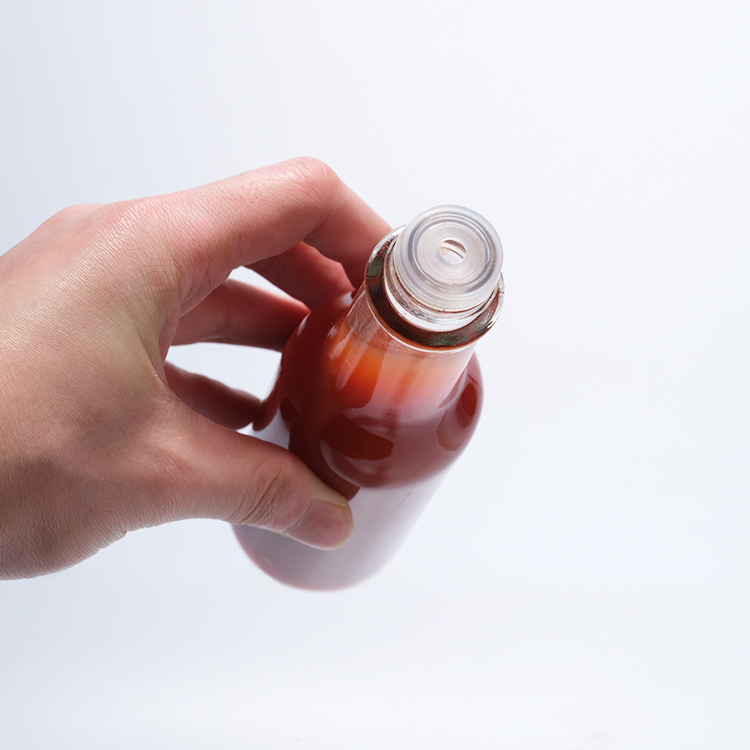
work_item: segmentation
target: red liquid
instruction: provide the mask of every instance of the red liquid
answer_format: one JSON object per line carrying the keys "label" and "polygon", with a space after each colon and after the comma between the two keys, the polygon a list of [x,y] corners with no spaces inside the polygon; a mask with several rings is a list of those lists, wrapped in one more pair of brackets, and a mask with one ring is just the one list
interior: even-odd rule
{"label": "red liquid", "polygon": [[316,589],[339,588],[357,583],[377,571],[392,556],[448,467],[455,460],[472,435],[481,408],[482,388],[478,364],[469,347],[439,351],[415,346],[396,336],[379,321],[366,293],[361,291],[350,308],[348,298],[338,300],[312,313],[291,338],[283,355],[278,379],[255,424],[257,435],[290,449],[324,481],[350,500],[355,523],[354,535],[340,550],[319,551],[270,532],[248,527],[236,527],[237,536],[252,559],[274,577],[292,585]]}

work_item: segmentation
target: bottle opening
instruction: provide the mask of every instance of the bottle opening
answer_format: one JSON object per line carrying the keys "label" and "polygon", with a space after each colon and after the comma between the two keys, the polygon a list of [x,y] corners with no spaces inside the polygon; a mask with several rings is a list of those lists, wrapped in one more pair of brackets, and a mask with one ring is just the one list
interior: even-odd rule
{"label": "bottle opening", "polygon": [[458,241],[453,239],[447,239],[442,242],[439,249],[440,254],[443,261],[449,264],[458,264],[465,260],[467,256],[466,248]]}

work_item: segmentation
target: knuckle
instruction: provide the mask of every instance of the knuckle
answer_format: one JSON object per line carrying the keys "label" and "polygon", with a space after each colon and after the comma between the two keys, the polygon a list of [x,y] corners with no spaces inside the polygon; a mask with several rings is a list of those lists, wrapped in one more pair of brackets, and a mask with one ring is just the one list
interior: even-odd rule
{"label": "knuckle", "polygon": [[86,204],[76,204],[62,209],[46,220],[41,226],[39,231],[49,231],[66,234],[77,231],[82,226],[82,221],[95,213],[99,206]]}
{"label": "knuckle", "polygon": [[324,162],[313,157],[298,157],[285,163],[286,167],[291,171],[293,178],[298,187],[311,199],[316,203],[324,206],[329,204],[339,188],[341,183],[335,171]]}
{"label": "knuckle", "polygon": [[168,251],[169,243],[163,240],[171,235],[170,229],[174,220],[170,215],[170,208],[161,199],[148,198],[118,202],[102,206],[92,245],[105,251],[108,264],[117,263],[122,272],[130,274],[135,283],[128,288],[137,289],[139,298],[146,291],[157,299],[166,298],[177,282],[180,268],[173,254]]}
{"label": "knuckle", "polygon": [[60,224],[64,224],[76,219],[91,212],[94,206],[83,204],[77,204],[75,205],[69,206],[59,211],[50,218],[49,222]]}
{"label": "knuckle", "polygon": [[256,475],[253,489],[243,500],[242,516],[239,524],[249,524],[264,527],[276,527],[278,512],[286,493],[287,482],[284,470],[278,466],[271,471],[262,471],[263,476]]}
{"label": "knuckle", "polygon": [[149,199],[135,199],[137,200],[123,201],[109,204],[102,208],[102,225],[106,228],[106,232],[115,239],[130,239],[143,231],[144,224],[147,226],[156,219],[153,208],[154,202]]}
{"label": "knuckle", "polygon": [[271,464],[264,464],[255,476],[252,491],[243,500],[243,506],[238,515],[240,525],[251,525],[283,532],[294,524],[303,513],[307,505],[297,486],[291,461],[277,459]]}

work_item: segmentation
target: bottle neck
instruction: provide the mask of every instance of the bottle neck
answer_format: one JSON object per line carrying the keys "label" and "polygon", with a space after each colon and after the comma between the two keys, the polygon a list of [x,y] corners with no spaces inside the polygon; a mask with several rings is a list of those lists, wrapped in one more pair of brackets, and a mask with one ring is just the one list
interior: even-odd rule
{"label": "bottle neck", "polygon": [[363,286],[355,296],[350,307],[331,330],[326,347],[326,367],[333,389],[338,392],[346,392],[348,400],[353,404],[367,408],[371,416],[396,411],[414,418],[433,413],[444,403],[464,373],[473,355],[476,341],[450,347],[432,347],[418,344],[396,331],[382,319],[367,289]]}
{"label": "bottle neck", "polygon": [[418,216],[405,227],[394,230],[377,245],[369,261],[365,282],[374,306],[383,321],[394,331],[414,344],[432,348],[449,348],[464,345],[482,336],[494,323],[502,307],[504,292],[501,270],[502,260],[502,247],[494,229],[484,218],[473,212],[457,206],[439,206]]}

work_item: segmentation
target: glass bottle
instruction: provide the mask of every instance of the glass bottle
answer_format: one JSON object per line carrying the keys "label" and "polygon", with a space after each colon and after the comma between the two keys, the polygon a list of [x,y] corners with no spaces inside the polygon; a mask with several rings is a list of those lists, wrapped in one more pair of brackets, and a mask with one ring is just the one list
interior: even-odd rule
{"label": "glass bottle", "polygon": [[389,233],[372,252],[363,285],[355,295],[333,301],[311,313],[292,336],[283,353],[278,378],[254,425],[254,434],[293,451],[325,482],[349,499],[355,528],[349,540],[337,550],[319,550],[262,529],[245,526],[234,527],[241,545],[257,565],[280,581],[298,587],[317,590],[337,589],[356,584],[378,571],[394,554],[449,467],[465,447],[474,430],[482,404],[482,381],[474,350],[477,340],[494,324],[503,302],[502,247],[493,226],[474,211],[444,204],[419,215],[406,226]]}

